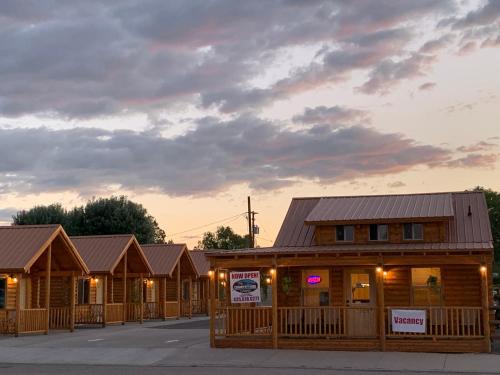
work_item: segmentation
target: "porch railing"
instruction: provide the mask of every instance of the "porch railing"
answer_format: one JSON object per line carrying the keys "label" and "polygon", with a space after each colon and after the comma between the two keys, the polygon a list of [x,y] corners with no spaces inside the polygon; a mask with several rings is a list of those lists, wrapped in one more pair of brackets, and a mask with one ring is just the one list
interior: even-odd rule
{"label": "porch railing", "polygon": [[272,327],[272,307],[225,307],[225,308],[216,308],[215,331],[215,336],[270,336]]}
{"label": "porch railing", "polygon": [[209,302],[205,299],[196,299],[191,301],[192,313],[193,314],[206,314],[208,311],[208,307],[207,302]]}
{"label": "porch railing", "polygon": [[141,303],[126,303],[126,320],[129,321],[139,321],[141,318]]}
{"label": "porch railing", "polygon": [[123,303],[112,303],[106,305],[106,323],[116,323],[123,322]]}
{"label": "porch railing", "polygon": [[181,303],[181,316],[186,317],[190,317],[192,314],[192,308],[191,301],[189,300],[182,300]]}
{"label": "porch railing", "polygon": [[49,314],[49,325],[50,329],[69,329],[71,325],[71,307],[67,306],[62,307],[50,307]]}
{"label": "porch railing", "polygon": [[179,314],[179,305],[177,301],[166,301],[165,304],[166,317],[177,317]]}
{"label": "porch railing", "polygon": [[[465,338],[478,338],[484,336],[484,331],[481,307],[386,307],[386,337],[391,338],[426,338],[430,337],[445,338],[452,338],[456,337]],[[426,333],[412,333],[394,332],[392,329],[392,310],[426,310]]]}
{"label": "porch railing", "polygon": [[154,302],[145,302],[143,306],[143,318],[147,320],[155,319],[159,319],[160,317],[160,306],[158,303]]}
{"label": "porch railing", "polygon": [[19,332],[24,333],[31,332],[29,333],[42,332],[46,331],[47,318],[48,310],[44,308],[38,308],[36,309],[21,309],[19,312]]}
{"label": "porch railing", "polygon": [[12,309],[0,309],[0,334],[5,334],[14,333],[15,331],[16,314],[16,310]]}
{"label": "porch railing", "polygon": [[87,325],[88,324],[102,324],[103,320],[103,304],[90,304],[86,305],[75,305],[75,324]]}

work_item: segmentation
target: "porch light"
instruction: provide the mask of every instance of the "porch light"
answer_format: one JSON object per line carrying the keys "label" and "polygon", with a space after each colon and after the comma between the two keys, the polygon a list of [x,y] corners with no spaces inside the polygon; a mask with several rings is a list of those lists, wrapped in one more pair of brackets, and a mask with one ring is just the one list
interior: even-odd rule
{"label": "porch light", "polygon": [[480,270],[482,273],[486,273],[487,269],[487,268],[484,264],[480,266]]}
{"label": "porch light", "polygon": [[383,276],[386,277],[388,273],[387,271],[383,271]]}
{"label": "porch light", "polygon": [[270,271],[271,275],[274,276],[276,272],[276,269],[275,268],[271,268]]}
{"label": "porch light", "polygon": [[214,272],[211,268],[208,272],[208,275],[211,279],[214,275]]}
{"label": "porch light", "polygon": [[221,284],[224,288],[226,285],[226,281],[221,281]]}
{"label": "porch light", "polygon": [[226,276],[224,272],[220,272],[219,274],[219,278],[222,280],[224,280]]}
{"label": "porch light", "polygon": [[269,284],[271,284],[272,280],[271,281],[271,277],[267,277],[266,279],[266,283]]}
{"label": "porch light", "polygon": [[96,283],[98,283],[99,279],[96,277],[92,277],[92,281]]}
{"label": "porch light", "polygon": [[154,283],[155,282],[151,279],[147,282],[149,282],[149,285],[153,285]]}
{"label": "porch light", "polygon": [[379,273],[383,272],[383,268],[381,266],[377,266],[376,268],[376,272]]}
{"label": "porch light", "polygon": [[17,277],[13,275],[10,275],[9,278],[11,279],[13,283],[17,283],[18,281]]}

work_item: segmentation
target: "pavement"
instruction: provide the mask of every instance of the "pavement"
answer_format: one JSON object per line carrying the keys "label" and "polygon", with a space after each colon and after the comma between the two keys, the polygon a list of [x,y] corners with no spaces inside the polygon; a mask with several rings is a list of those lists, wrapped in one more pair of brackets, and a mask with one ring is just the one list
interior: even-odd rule
{"label": "pavement", "polygon": [[256,369],[262,374],[302,374],[327,372],[331,374],[378,373],[405,374],[446,374],[461,373],[494,374],[500,373],[500,354],[449,354],[427,353],[363,352],[335,352],[253,349],[211,349],[208,344],[208,319],[203,317],[190,320],[175,320],[163,322],[148,322],[142,325],[133,323],[122,326],[110,326],[105,328],[79,329],[73,333],[58,332],[47,335],[15,337],[1,336],[0,341],[0,373],[22,373],[31,374],[68,373],[117,374],[124,375],[130,373],[164,373],[166,369],[175,370],[176,374],[198,374],[215,371],[222,374],[238,371],[238,375],[255,374]]}

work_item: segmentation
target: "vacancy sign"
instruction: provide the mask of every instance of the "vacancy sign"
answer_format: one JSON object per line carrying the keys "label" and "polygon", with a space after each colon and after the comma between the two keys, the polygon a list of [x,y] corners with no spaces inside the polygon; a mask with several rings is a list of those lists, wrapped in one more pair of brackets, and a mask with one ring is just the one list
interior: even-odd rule
{"label": "vacancy sign", "polygon": [[393,309],[392,312],[392,332],[418,333],[426,333],[426,310],[401,310]]}
{"label": "vacancy sign", "polygon": [[230,278],[231,300],[232,303],[253,303],[261,301],[260,292],[260,271],[247,271],[245,272],[230,272]]}

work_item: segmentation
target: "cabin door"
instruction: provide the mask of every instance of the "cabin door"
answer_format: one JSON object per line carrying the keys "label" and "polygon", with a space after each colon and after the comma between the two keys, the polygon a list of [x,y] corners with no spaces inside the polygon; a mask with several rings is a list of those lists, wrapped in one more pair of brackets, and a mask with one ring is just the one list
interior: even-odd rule
{"label": "cabin door", "polygon": [[350,269],[345,271],[345,277],[344,284],[346,288],[345,292],[347,309],[346,313],[347,327],[347,335],[351,337],[372,337],[377,336],[376,311],[376,299],[375,276],[373,270],[368,269]]}

